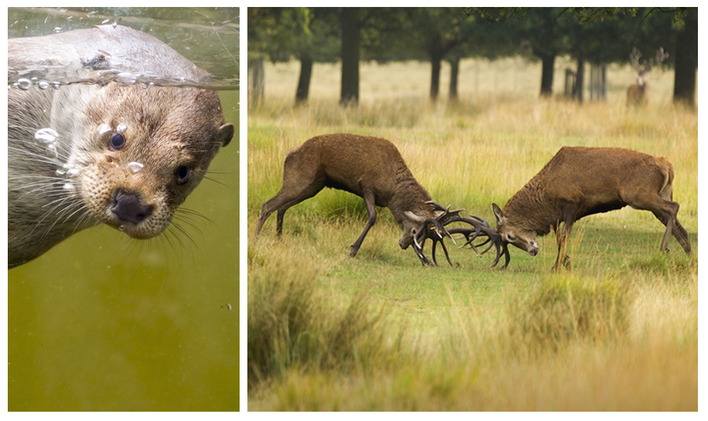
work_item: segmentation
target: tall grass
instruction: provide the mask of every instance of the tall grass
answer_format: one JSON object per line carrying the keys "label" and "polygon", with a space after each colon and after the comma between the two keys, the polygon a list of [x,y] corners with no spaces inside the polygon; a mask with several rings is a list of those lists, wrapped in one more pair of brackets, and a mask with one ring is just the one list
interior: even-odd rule
{"label": "tall grass", "polygon": [[[510,267],[505,271],[489,270],[490,256],[477,258],[466,250],[451,250],[454,267],[423,268],[410,250],[401,251],[397,243],[399,229],[383,208],[355,259],[348,258],[349,247],[364,227],[366,216],[363,200],[348,193],[328,189],[287,211],[282,239],[275,238],[275,216],[266,223],[257,242],[249,242],[249,410],[696,410],[698,349],[697,204],[697,114],[670,104],[672,74],[653,74],[650,106],[627,110],[623,93],[634,77],[627,68],[611,67],[609,102],[579,104],[536,98],[540,67],[507,61],[463,64],[462,83],[479,78],[478,88],[463,87],[457,105],[427,100],[428,68],[423,65],[362,66],[362,100],[358,108],[341,108],[337,102],[337,65],[316,65],[310,101],[306,106],[293,106],[297,69],[292,63],[266,67],[268,89],[264,103],[249,110],[249,224],[252,230],[262,204],[280,189],[285,152],[314,135],[347,132],[384,137],[395,143],[414,175],[437,202],[461,207],[492,222],[491,202],[503,206],[563,145],[620,146],[666,157],[675,166],[674,199],[681,204],[679,216],[694,246],[694,256],[687,258],[673,238],[669,255],[657,252],[664,227],[652,214],[628,208],[583,219],[576,224],[569,244],[574,271],[550,274],[556,251],[555,238],[539,238],[540,254],[533,258],[513,248]],[[485,91],[487,85],[496,86],[500,92]]]}
{"label": "tall grass", "polygon": [[547,348],[555,350],[575,341],[606,342],[622,336],[627,330],[629,307],[631,303],[627,285],[611,279],[597,280],[572,276],[554,277],[543,283],[524,301],[510,309],[510,336],[520,339],[524,352],[536,352]]}
{"label": "tall grass", "polygon": [[368,370],[385,367],[400,354],[401,330],[393,342],[389,342],[385,324],[385,313],[383,308],[374,308],[364,294],[357,295],[344,307],[329,304],[318,288],[318,270],[304,265],[287,255],[282,258],[275,257],[249,278],[248,313],[248,377],[251,384],[281,380],[289,370],[317,371],[322,370]]}

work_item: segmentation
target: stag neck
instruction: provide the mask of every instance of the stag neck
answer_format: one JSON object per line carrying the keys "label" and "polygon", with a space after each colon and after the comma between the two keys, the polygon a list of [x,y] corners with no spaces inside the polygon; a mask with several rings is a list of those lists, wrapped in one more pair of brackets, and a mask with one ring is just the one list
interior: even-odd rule
{"label": "stag neck", "polygon": [[431,197],[424,187],[417,182],[411,174],[410,178],[403,180],[397,180],[397,185],[396,194],[389,199],[388,207],[397,220],[402,220],[404,217],[404,212],[409,211],[423,218],[429,218],[435,215],[432,207],[427,202],[432,200]]}
{"label": "stag neck", "polygon": [[503,209],[503,213],[506,219],[512,221],[525,230],[534,231],[539,235],[545,235],[561,216],[558,213],[545,199],[543,191],[540,187],[540,183],[536,176],[530,181],[509,200]]}

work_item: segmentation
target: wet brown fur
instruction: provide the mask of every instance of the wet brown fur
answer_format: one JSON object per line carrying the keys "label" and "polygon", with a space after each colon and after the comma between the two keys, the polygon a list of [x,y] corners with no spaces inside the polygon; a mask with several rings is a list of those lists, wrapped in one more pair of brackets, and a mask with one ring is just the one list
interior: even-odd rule
{"label": "wet brown fur", "polygon": [[[200,182],[219,148],[229,143],[234,133],[233,125],[225,124],[218,95],[215,91],[191,88],[127,86],[109,82],[106,86],[76,84],[42,90],[34,86],[27,90],[15,88],[8,90],[9,126],[9,202],[8,206],[9,266],[14,267],[36,258],[67,237],[87,227],[102,223],[121,229],[133,238],[149,238],[159,235],[168,227],[177,208]],[[138,224],[122,222],[110,209],[118,189],[135,194],[141,203],[154,209],[152,215]],[[42,128],[52,128],[58,132],[59,160],[81,170],[74,179],[57,176],[57,161],[47,158],[46,148],[34,140],[35,131]],[[117,151],[109,147],[109,137],[119,124],[126,124],[125,146]],[[183,184],[176,183],[175,174],[180,165],[191,168],[189,180]],[[143,171],[134,173],[127,167],[132,161],[144,164]],[[101,135],[97,127],[106,123],[112,131]],[[23,45],[28,45],[28,39],[23,39]]]}

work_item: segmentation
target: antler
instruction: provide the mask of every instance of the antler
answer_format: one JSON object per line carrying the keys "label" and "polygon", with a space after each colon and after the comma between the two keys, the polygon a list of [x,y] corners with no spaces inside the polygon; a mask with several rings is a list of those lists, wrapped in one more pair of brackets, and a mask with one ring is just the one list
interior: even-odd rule
{"label": "antler", "polygon": [[658,66],[665,60],[669,57],[669,54],[664,51],[663,46],[657,50],[654,58],[648,60],[644,60],[641,64],[639,60],[642,55],[640,51],[635,47],[634,47],[629,57],[631,66],[636,70],[638,74],[642,75],[650,72],[654,66]]}
{"label": "antler", "polygon": [[[414,249],[423,265],[437,265],[435,253],[438,241],[442,247],[449,264],[452,265],[443,239],[448,236],[456,244],[451,234],[462,234],[467,240],[460,248],[468,246],[479,256],[489,251],[492,247],[496,247],[496,257],[491,267],[495,267],[503,254],[505,258],[505,263],[502,269],[506,268],[510,259],[507,244],[503,242],[500,234],[489,226],[488,222],[479,217],[471,215],[467,217],[460,215],[462,209],[450,211],[450,205],[446,208],[433,201],[428,201],[434,210],[442,212],[435,217],[428,219],[422,223],[414,238]],[[431,239],[433,243],[432,249],[433,263],[423,254],[423,247],[427,239]],[[447,229],[445,226],[454,222],[463,222],[473,227],[458,227]],[[481,236],[488,237],[485,241],[474,245],[474,240]],[[488,247],[481,252],[477,249],[489,243]]]}
{"label": "antler", "polygon": [[633,47],[632,51],[629,56],[631,66],[638,72],[642,71],[642,67],[639,62],[639,58],[643,55],[642,54],[636,47]]}
{"label": "antler", "polygon": [[[450,206],[445,208],[434,202],[427,202],[437,211],[443,212],[435,217],[426,219],[421,225],[414,236],[413,248],[421,261],[422,265],[437,266],[435,251],[439,241],[444,251],[449,264],[452,265],[446,248],[443,241],[444,237],[449,237],[454,242],[454,240],[450,234],[443,226],[453,221],[450,219],[458,215],[463,209],[450,211]],[[423,247],[427,238],[433,241],[432,251],[433,249],[433,263],[423,254]]]}

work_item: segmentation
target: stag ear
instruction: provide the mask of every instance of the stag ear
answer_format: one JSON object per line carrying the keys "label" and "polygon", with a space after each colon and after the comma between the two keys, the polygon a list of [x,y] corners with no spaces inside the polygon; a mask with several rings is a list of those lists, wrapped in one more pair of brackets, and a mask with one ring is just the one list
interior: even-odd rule
{"label": "stag ear", "polygon": [[410,211],[404,211],[404,216],[409,220],[416,223],[423,223],[425,220],[425,218],[417,215]]}
{"label": "stag ear", "polygon": [[502,211],[497,204],[493,203],[492,208],[493,206],[493,211],[495,215],[497,225],[498,227],[504,218],[503,212]]}

